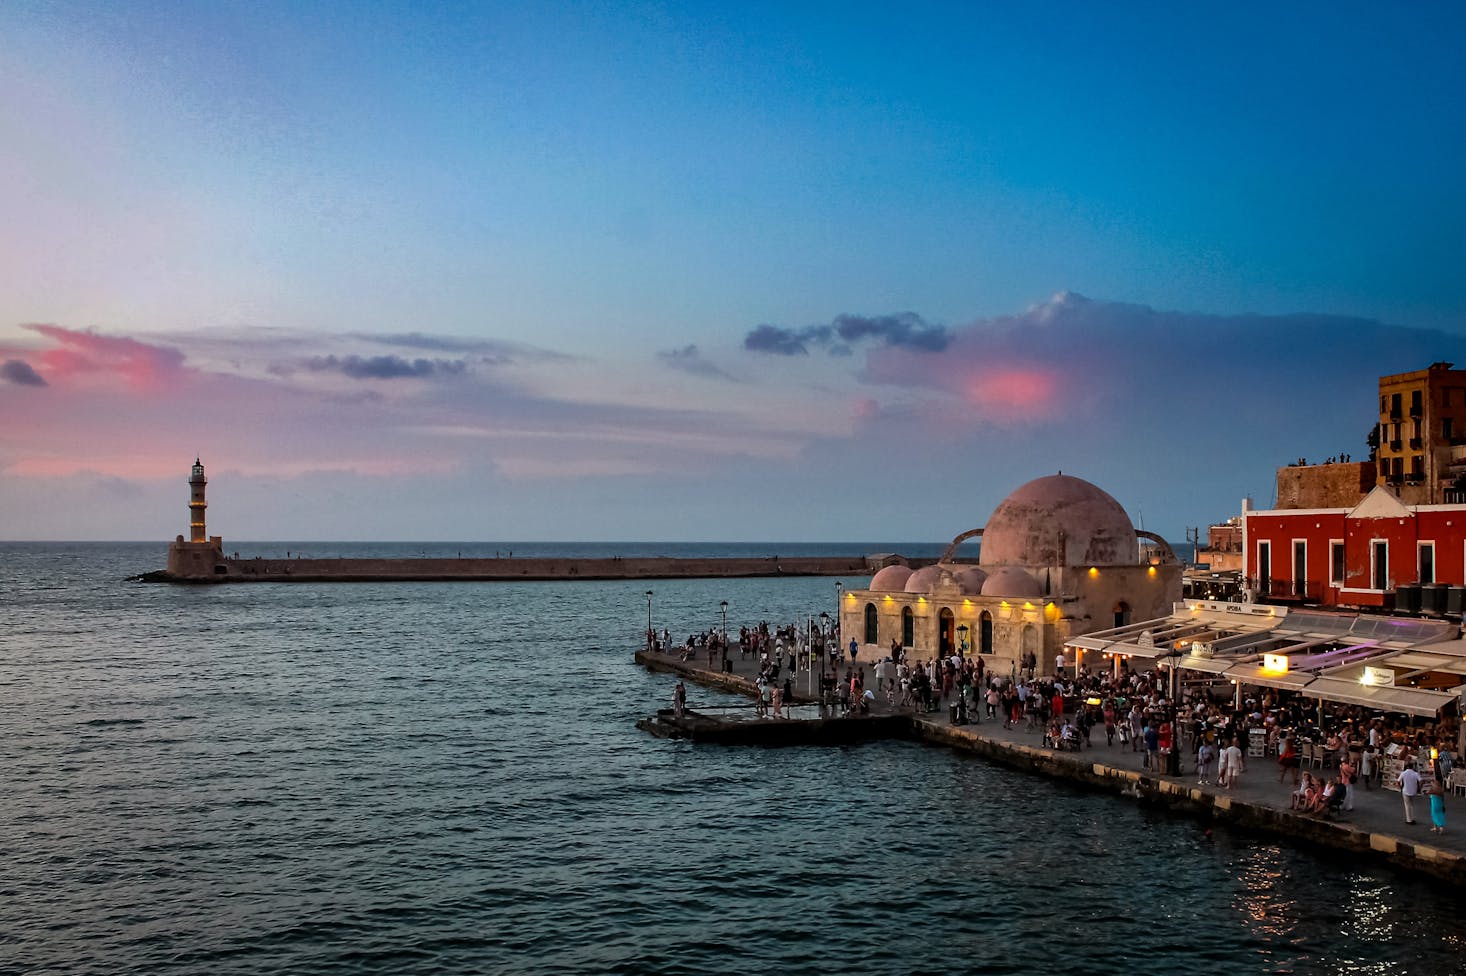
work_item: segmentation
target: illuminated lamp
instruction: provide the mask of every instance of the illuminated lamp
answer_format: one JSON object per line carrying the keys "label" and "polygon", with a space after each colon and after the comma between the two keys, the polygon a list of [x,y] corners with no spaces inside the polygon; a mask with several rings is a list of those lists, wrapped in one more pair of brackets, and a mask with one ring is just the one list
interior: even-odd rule
{"label": "illuminated lamp", "polygon": [[1157,568],[1153,565],[1147,569],[1147,575],[1153,577],[1157,575]]}
{"label": "illuminated lamp", "polygon": [[1088,575],[1092,578],[1098,577],[1099,573],[1098,568],[1091,566],[1088,571]]}
{"label": "illuminated lamp", "polygon": [[1262,670],[1267,673],[1279,674],[1288,672],[1289,668],[1289,659],[1287,655],[1271,654],[1265,654],[1263,666]]}
{"label": "illuminated lamp", "polygon": [[1090,706],[1098,706],[1102,704],[1102,700],[1097,697],[1091,697],[1086,699],[1086,704]]}

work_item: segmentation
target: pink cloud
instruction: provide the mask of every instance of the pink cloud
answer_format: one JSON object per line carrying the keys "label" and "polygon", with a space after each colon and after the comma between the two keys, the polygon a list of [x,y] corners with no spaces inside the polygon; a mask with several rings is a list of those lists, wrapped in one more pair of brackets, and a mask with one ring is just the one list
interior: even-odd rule
{"label": "pink cloud", "polygon": [[80,331],[47,324],[30,324],[23,327],[55,342],[57,346],[39,353],[40,371],[50,382],[63,385],[76,380],[87,382],[95,379],[105,386],[111,378],[120,379],[126,388],[138,393],[147,394],[174,389],[186,375],[183,352],[170,347],[151,345],[131,338],[102,336],[92,331]]}

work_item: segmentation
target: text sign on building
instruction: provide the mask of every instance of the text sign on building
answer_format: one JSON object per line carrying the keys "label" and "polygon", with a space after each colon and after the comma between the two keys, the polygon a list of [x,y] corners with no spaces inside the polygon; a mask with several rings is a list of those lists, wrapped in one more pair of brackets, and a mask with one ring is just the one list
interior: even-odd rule
{"label": "text sign on building", "polygon": [[1365,666],[1360,681],[1362,685],[1390,687],[1394,685],[1394,673],[1392,669]]}

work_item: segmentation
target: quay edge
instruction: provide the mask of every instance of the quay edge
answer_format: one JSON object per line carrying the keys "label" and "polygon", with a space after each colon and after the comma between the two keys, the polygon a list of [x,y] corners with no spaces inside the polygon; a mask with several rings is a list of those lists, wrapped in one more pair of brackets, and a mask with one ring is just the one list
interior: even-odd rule
{"label": "quay edge", "polygon": [[[1223,824],[1245,833],[1264,834],[1322,849],[1346,852],[1367,861],[1433,877],[1455,885],[1466,885],[1466,858],[1457,852],[1385,832],[1368,830],[1346,823],[1323,819],[1194,787],[1184,779],[1157,777],[1071,754],[1019,743],[1004,742],[981,734],[972,726],[954,726],[931,716],[908,715],[906,723],[885,725],[889,738],[904,738],[972,753],[1013,769],[1071,783],[1089,789],[1132,796],[1139,802],[1157,806],[1209,823]],[[699,666],[638,650],[634,660],[651,670],[674,673],[701,685],[752,696],[757,693],[753,682],[740,676],[709,671]]]}

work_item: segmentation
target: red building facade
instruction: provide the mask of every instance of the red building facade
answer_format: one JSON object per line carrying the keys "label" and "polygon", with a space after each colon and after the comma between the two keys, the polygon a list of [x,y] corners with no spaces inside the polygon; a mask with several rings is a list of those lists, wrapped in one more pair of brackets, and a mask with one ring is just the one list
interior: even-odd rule
{"label": "red building facade", "polygon": [[1375,488],[1354,508],[1243,511],[1243,572],[1245,584],[1258,601],[1294,602],[1328,606],[1381,607],[1415,610],[1460,612],[1461,588],[1466,586],[1466,504],[1405,506],[1385,488]]}

